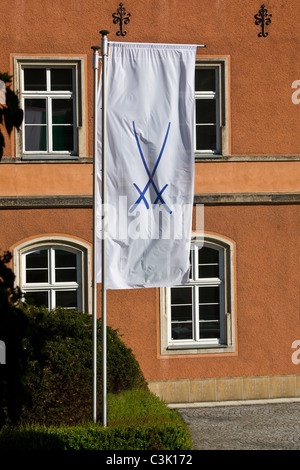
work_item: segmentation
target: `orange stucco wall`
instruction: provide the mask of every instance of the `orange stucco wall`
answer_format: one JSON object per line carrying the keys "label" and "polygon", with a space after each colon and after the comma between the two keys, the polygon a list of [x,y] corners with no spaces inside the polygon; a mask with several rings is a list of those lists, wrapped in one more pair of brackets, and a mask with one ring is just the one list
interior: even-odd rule
{"label": "orange stucco wall", "polygon": [[59,164],[40,163],[36,164],[14,164],[16,165],[2,163],[0,171],[0,196],[4,196],[57,195],[74,195],[78,194],[85,195],[92,195],[93,187],[93,169],[92,164],[73,165],[61,163]]}
{"label": "orange stucco wall", "polygon": [[[230,57],[230,103],[231,151],[232,155],[300,155],[299,132],[300,128],[299,107],[292,102],[292,83],[300,78],[298,64],[296,56],[300,38],[300,33],[292,20],[300,17],[300,4],[296,2],[269,2],[268,7],[273,16],[268,38],[258,38],[259,27],[254,24],[254,15],[261,6],[254,0],[244,2],[242,8],[239,0],[201,0],[189,0],[188,6],[177,0],[138,0],[124,4],[131,16],[131,23],[126,27],[128,34],[124,41],[188,43],[205,44],[206,49],[198,49],[198,56]],[[44,2],[37,0],[13,0],[3,4],[1,19],[3,35],[0,57],[1,69],[12,73],[12,59],[14,55],[38,54],[87,55],[88,90],[87,95],[89,110],[88,124],[89,128],[88,155],[92,155],[92,123],[93,79],[91,46],[101,43],[99,32],[102,28],[111,30],[109,40],[118,40],[116,33],[118,26],[112,24],[112,16],[118,5],[111,1],[91,0],[80,2],[72,0]],[[7,142],[6,154],[10,155],[10,146]]]}
{"label": "orange stucco wall", "polygon": [[[298,206],[238,206],[234,207],[205,207],[205,230],[216,232],[236,241],[236,269],[235,273],[236,289],[236,323],[237,345],[236,352],[231,354],[194,355],[165,357],[160,355],[159,328],[159,291],[143,290],[141,302],[141,291],[123,291],[110,293],[108,301],[111,306],[108,315],[109,322],[120,329],[126,341],[134,350],[149,380],[159,380],[193,378],[288,374],[298,373],[299,366],[293,364],[291,360],[291,343],[300,337],[299,306],[299,290],[300,258],[299,254],[300,236],[299,232],[300,216]],[[158,317],[154,318],[152,312],[156,308]]]}
{"label": "orange stucco wall", "polygon": [[[300,259],[299,252],[300,236],[299,232],[300,216],[298,206],[267,206],[205,207],[205,231],[217,233],[234,241],[236,246],[234,275],[235,279],[236,352],[229,354],[192,355],[167,357],[160,354],[159,289],[143,289],[108,291],[107,303],[108,307],[107,323],[120,331],[126,344],[132,348],[148,380],[164,380],[171,379],[242,376],[298,373],[298,368],[291,362],[292,342],[300,338],[299,298]],[[34,236],[45,236],[49,234],[71,235],[88,243],[92,242],[92,223],[91,210],[81,209],[48,209],[38,210],[27,209],[18,211],[12,210],[2,211],[1,216],[2,229],[0,236],[0,246],[10,248]],[[98,298],[98,308],[100,312],[101,291],[99,287]],[[12,243],[7,247],[7,239]]]}
{"label": "orange stucco wall", "polygon": [[[299,162],[240,162],[220,163],[214,162],[196,163],[195,184],[195,194],[208,193],[273,192],[284,192],[291,193],[300,191]],[[2,163],[0,174],[0,196],[4,196],[57,195],[92,195],[93,184],[92,179],[92,164],[43,164],[18,164],[14,165]]]}
{"label": "orange stucco wall", "polygon": [[[272,192],[300,192],[299,163],[291,161],[289,162],[260,162],[196,163],[195,186],[195,194],[207,193]],[[14,195],[18,196],[39,195],[74,195],[78,194],[87,195],[92,195],[92,164],[73,165],[67,164],[27,164],[21,165],[2,164],[0,175],[0,196],[9,196]]]}
{"label": "orange stucco wall", "polygon": [[[300,4],[296,2],[270,2],[269,9],[273,16],[268,38],[258,38],[259,27],[254,24],[254,16],[260,6],[254,1],[244,2],[242,10],[238,1],[211,0],[190,0],[186,9],[179,1],[157,0],[153,2],[141,0],[125,5],[131,16],[131,23],[126,27],[128,34],[124,41],[190,43],[205,44],[206,48],[198,49],[198,57],[227,57],[229,61],[229,97],[228,102],[229,124],[229,155],[272,155],[277,156],[300,155],[300,106],[292,103],[293,82],[300,78],[298,64],[295,55],[300,39],[298,28],[290,27],[288,19],[300,17]],[[71,0],[46,2],[38,0],[13,0],[3,10],[1,16],[4,34],[0,56],[1,69],[13,73],[13,57],[27,55],[76,55],[85,57],[87,118],[87,151],[85,156],[93,156],[93,78],[91,46],[101,42],[100,29],[105,28],[110,30],[109,40],[119,40],[115,33],[119,27],[112,24],[112,15],[117,6],[113,2],[88,0],[84,3]],[[247,162],[206,163],[197,165],[195,192],[299,191],[298,164],[272,161],[258,164]],[[64,167],[47,165],[37,166],[28,164],[21,167],[1,167],[0,182],[0,195],[21,194],[59,194],[91,194],[91,167],[72,165],[68,167],[68,178],[64,178]],[[14,137],[6,139],[5,156],[14,156]],[[6,172],[12,174],[13,178],[7,179]]]}
{"label": "orange stucco wall", "polygon": [[[267,7],[273,16],[268,38],[258,38],[259,27],[254,24],[254,17],[263,2],[230,0],[189,0],[185,3],[178,0],[129,0],[123,4],[131,15],[127,36],[121,41],[207,44],[205,48],[198,49],[198,57],[228,58],[228,138],[229,158],[218,161],[204,161],[195,163],[195,193],[300,193],[300,106],[292,102],[293,82],[300,79],[298,54],[300,50],[300,32],[295,20],[300,17],[300,2],[269,0]],[[167,357],[160,354],[159,290],[151,289],[108,292],[108,324],[120,330],[126,343],[132,348],[148,380],[284,374],[297,374],[299,369],[291,361],[291,343],[300,338],[299,301],[300,257],[299,205],[263,205],[205,206],[204,227],[206,231],[230,238],[236,245],[235,261],[236,353]],[[12,73],[14,56],[49,55],[76,56],[84,58],[86,118],[86,151],[84,163],[15,162],[14,135],[6,137],[4,158],[0,165],[0,196],[92,195],[93,115],[93,60],[91,46],[101,43],[100,29],[110,29],[109,40],[118,41],[116,34],[118,26],[113,24],[112,15],[120,3],[110,0],[50,0],[7,0],[2,3],[0,21],[2,38],[0,52],[0,71]],[[92,244],[92,212],[91,208],[65,209],[32,209],[4,209],[0,211],[0,249],[11,249],[27,239],[54,234],[70,235]],[[253,161],[256,155],[262,161]]]}
{"label": "orange stucco wall", "polygon": [[16,246],[23,242],[34,238],[52,235],[68,236],[80,239],[88,243],[92,243],[92,211],[85,209],[67,209],[28,209],[22,210],[18,209],[10,210],[3,210],[0,212],[1,220],[0,243],[1,250],[11,250]]}
{"label": "orange stucco wall", "polygon": [[299,162],[248,162],[212,163],[208,162],[202,163],[196,163],[195,186],[195,194],[208,193],[213,193],[266,192],[300,192]]}

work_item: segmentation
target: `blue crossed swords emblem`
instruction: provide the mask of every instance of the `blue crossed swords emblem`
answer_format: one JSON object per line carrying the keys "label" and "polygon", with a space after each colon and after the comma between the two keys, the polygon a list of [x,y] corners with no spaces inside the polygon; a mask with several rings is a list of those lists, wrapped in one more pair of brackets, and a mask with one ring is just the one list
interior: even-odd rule
{"label": "blue crossed swords emblem", "polygon": [[134,186],[138,192],[139,196],[134,205],[130,208],[129,212],[133,212],[139,204],[143,201],[147,209],[149,209],[149,205],[145,195],[151,184],[156,194],[156,198],[154,201],[154,205],[161,201],[166,211],[171,214],[172,212],[163,199],[162,195],[168,185],[167,183],[160,191],[157,187],[153,179],[157,170],[165,148],[169,133],[171,123],[169,123],[165,136],[162,147],[156,161],[152,172],[151,173],[144,156],[142,151],[138,136],[136,130],[135,124],[133,121],[133,127],[134,133],[140,156],[142,160],[144,167],[149,179],[143,190],[141,191],[137,184],[133,183]]}

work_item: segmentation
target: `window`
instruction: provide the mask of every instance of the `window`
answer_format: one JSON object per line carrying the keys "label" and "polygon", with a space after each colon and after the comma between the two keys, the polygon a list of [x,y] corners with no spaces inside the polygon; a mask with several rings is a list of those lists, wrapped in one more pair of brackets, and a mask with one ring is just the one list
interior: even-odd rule
{"label": "window", "polygon": [[204,243],[195,237],[192,242],[192,248],[190,254],[190,279],[188,284],[184,286],[173,287],[162,290],[163,297],[162,308],[163,314],[161,319],[162,327],[162,347],[164,352],[200,348],[215,350],[219,347],[220,351],[233,346],[233,322],[232,271],[232,246],[221,241],[206,238]]}
{"label": "window", "polygon": [[225,77],[226,73],[226,62],[222,61],[218,62],[209,62],[201,60],[197,62],[195,73],[195,152],[197,157],[210,157],[227,154],[226,115]]}
{"label": "window", "polygon": [[23,282],[22,290],[28,300],[38,306],[43,305],[50,309],[52,309],[58,306],[81,310],[81,269],[79,253],[69,248],[53,247],[43,247],[24,253],[23,258]]}
{"label": "window", "polygon": [[55,152],[72,154],[76,153],[76,130],[74,125],[76,121],[75,106],[75,89],[74,71],[73,67],[63,68],[39,67],[41,68],[25,67],[22,69],[23,75],[23,88],[22,92],[23,98],[24,120],[23,146],[24,152],[46,152],[50,154]]}
{"label": "window", "polygon": [[82,152],[83,144],[83,133],[82,70],[82,62],[69,59],[53,60],[48,61],[24,59],[15,59],[15,70],[22,109],[24,110],[24,117],[22,125],[22,131],[17,138],[17,154],[26,159],[68,159],[78,157]]}
{"label": "window", "polygon": [[25,298],[29,302],[39,306],[45,306],[50,310],[59,306],[64,308],[75,309],[82,311],[88,311],[86,287],[87,289],[88,265],[87,267],[89,250],[85,247],[57,239],[57,241],[50,243],[39,241],[19,247],[14,251],[15,269],[17,276],[16,282],[20,287]]}

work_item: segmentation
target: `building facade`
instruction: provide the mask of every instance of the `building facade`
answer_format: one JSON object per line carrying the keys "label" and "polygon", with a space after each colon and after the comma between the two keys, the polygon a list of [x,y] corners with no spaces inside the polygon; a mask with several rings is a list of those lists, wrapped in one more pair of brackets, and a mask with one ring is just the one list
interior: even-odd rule
{"label": "building facade", "polygon": [[[15,0],[4,4],[1,15],[2,46],[0,52],[1,71],[13,74],[13,86],[24,112],[22,128],[6,138],[3,158],[0,163],[0,248],[13,252],[13,265],[17,285],[37,303],[53,308],[59,305],[91,313],[92,244],[93,228],[92,198],[93,176],[93,47],[101,42],[100,29],[109,29],[108,41],[203,44],[206,48],[198,48],[195,69],[195,172],[194,195],[195,213],[192,240],[190,284],[182,287],[107,291],[107,323],[121,333],[125,342],[133,351],[152,390],[168,403],[300,397],[300,211],[300,72],[299,68],[300,34],[295,22],[300,15],[300,5],[295,1],[267,2],[264,9],[258,0],[247,1],[241,10],[238,0],[190,0],[184,5],[176,0],[129,0],[123,3],[124,13],[129,22],[114,22],[115,17],[121,18],[120,3],[109,0],[63,1]],[[199,206],[204,213],[204,230],[198,231],[197,210]],[[98,297],[100,311],[101,288],[99,284]]]}

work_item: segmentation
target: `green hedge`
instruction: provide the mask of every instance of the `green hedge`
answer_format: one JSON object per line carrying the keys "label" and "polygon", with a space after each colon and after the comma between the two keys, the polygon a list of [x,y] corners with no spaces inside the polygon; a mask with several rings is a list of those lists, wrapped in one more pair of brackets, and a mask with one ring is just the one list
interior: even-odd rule
{"label": "green hedge", "polygon": [[0,434],[0,450],[140,450],[192,450],[192,445],[189,430],[175,410],[171,410],[157,397],[148,391],[139,389],[127,391],[116,395],[108,394],[108,427],[104,428],[99,424],[88,424],[81,426],[61,426],[57,427],[33,426],[22,427],[18,429],[5,429]]}
{"label": "green hedge", "polygon": [[[24,381],[31,396],[31,406],[24,406],[19,421],[21,425],[36,424],[49,426],[64,425],[80,425],[91,420],[92,400],[92,319],[91,315],[59,308],[51,311],[41,307],[25,306],[24,311],[35,343],[29,337],[25,347],[29,350],[30,362]],[[142,388],[147,389],[147,384],[140,367],[131,349],[124,344],[117,330],[107,327],[107,387],[108,393],[115,393],[134,388]],[[98,368],[97,381],[98,391],[102,389],[101,343],[102,345],[101,320],[98,320],[97,330],[98,336]],[[98,416],[101,420],[101,393],[99,393],[98,408]],[[40,351],[39,357],[35,351]]]}
{"label": "green hedge", "polygon": [[164,423],[152,426],[148,425],[116,427],[109,427],[105,428],[95,425],[76,427],[61,427],[57,428],[53,427],[45,428],[34,427],[18,431],[10,430],[5,430],[0,433],[0,450],[12,450],[16,451],[21,450],[191,450],[191,445],[189,436],[183,424],[176,423]]}

